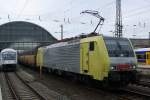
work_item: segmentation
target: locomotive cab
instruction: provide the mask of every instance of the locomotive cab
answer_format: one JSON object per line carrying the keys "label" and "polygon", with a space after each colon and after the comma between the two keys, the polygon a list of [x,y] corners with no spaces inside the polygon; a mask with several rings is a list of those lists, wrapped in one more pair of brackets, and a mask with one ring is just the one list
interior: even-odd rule
{"label": "locomotive cab", "polygon": [[90,37],[82,39],[81,38],[80,51],[80,69],[82,74],[91,76],[91,77],[96,80],[102,81],[106,80],[109,83],[116,83],[120,82],[124,84],[127,84],[136,80],[136,72],[137,62],[135,54],[131,43],[128,39],[124,38],[107,37],[101,36],[92,36],[94,37]]}
{"label": "locomotive cab", "polygon": [[136,74],[137,62],[134,51],[133,52],[133,48],[130,41],[128,39],[124,38],[118,38],[104,37],[104,39],[108,53],[108,54],[110,61],[110,65],[109,80],[114,82],[118,82],[117,81],[125,83],[125,84],[129,82],[133,82],[136,81]]}
{"label": "locomotive cab", "polygon": [[17,61],[17,51],[13,49],[5,49],[1,51],[2,67],[2,70],[7,70],[5,71],[14,70],[16,69]]}

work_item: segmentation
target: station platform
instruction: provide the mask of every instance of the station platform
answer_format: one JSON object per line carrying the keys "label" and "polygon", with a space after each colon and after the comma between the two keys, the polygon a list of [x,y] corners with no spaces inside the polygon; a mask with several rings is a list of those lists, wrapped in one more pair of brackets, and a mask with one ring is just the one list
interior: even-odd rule
{"label": "station platform", "polygon": [[150,65],[143,65],[145,64],[141,65],[143,64],[138,64],[138,68],[150,68]]}
{"label": "station platform", "polygon": [[147,75],[150,76],[150,65],[138,65],[138,66],[137,70],[141,72],[143,75]]}

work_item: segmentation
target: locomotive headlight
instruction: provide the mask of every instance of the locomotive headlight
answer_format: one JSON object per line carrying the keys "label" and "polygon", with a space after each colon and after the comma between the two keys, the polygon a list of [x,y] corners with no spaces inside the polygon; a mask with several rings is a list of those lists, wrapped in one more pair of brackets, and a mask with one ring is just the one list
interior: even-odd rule
{"label": "locomotive headlight", "polygon": [[113,66],[111,66],[111,70],[114,70],[116,68]]}
{"label": "locomotive headlight", "polygon": [[133,68],[134,69],[137,67],[134,65]]}

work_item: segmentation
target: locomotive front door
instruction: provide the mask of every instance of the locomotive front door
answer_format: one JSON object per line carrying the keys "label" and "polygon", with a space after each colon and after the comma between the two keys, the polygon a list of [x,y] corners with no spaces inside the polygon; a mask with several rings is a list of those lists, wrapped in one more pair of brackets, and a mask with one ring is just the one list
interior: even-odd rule
{"label": "locomotive front door", "polygon": [[81,45],[81,55],[82,63],[81,61],[82,65],[81,63],[82,71],[83,73],[87,74],[89,70],[89,44],[88,43],[84,43],[82,44]]}

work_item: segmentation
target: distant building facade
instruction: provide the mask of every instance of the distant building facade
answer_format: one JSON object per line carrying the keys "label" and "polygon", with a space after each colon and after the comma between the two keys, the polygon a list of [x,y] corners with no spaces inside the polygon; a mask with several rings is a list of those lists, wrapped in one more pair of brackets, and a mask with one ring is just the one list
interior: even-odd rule
{"label": "distant building facade", "polygon": [[150,47],[150,39],[130,39],[135,49],[136,48],[143,48]]}

